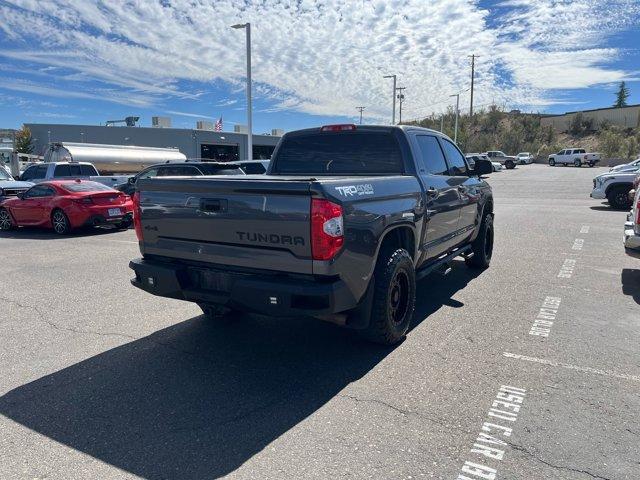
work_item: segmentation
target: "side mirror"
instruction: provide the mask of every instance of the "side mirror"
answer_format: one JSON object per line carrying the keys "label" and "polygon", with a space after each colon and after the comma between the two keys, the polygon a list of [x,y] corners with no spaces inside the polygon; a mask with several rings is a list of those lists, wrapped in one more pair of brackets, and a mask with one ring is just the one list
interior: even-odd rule
{"label": "side mirror", "polygon": [[24,194],[23,192],[20,192],[16,194],[17,198],[20,198],[18,199],[23,200]]}
{"label": "side mirror", "polygon": [[474,169],[470,172],[474,176],[479,176],[489,174],[493,172],[493,167],[491,161],[483,159],[479,159],[475,161]]}
{"label": "side mirror", "polygon": [[135,175],[134,177],[129,177],[128,180],[128,184],[132,185],[135,184],[136,180],[136,179]]}

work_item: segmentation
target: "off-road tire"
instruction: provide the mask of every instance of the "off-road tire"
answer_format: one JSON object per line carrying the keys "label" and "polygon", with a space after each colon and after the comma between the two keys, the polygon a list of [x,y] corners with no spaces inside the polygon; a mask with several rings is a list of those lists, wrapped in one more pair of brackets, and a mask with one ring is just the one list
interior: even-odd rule
{"label": "off-road tire", "polygon": [[580,159],[576,159],[575,161],[574,159],[574,166],[580,168],[582,165],[582,163]]}
{"label": "off-road tire", "polygon": [[4,231],[8,231],[14,228],[13,222],[9,213],[6,209],[2,208],[1,210],[0,208],[0,230]]}
{"label": "off-road tire", "polygon": [[66,235],[71,231],[71,226],[68,218],[66,214],[60,209],[55,209],[51,215],[51,222],[55,233],[59,235]]}
{"label": "off-road tire", "polygon": [[554,167],[556,164],[555,160],[552,158],[548,160],[548,162],[549,166]]}
{"label": "off-road tire", "polygon": [[626,186],[613,186],[607,193],[607,198],[611,207],[615,209],[626,210],[630,208],[633,203],[628,194],[630,187]]}
{"label": "off-road tire", "polygon": [[412,319],[415,306],[416,286],[415,272],[412,258],[406,250],[400,249],[381,251],[376,264],[373,281],[374,287],[371,315],[368,327],[360,332],[363,337],[372,342],[384,345],[392,345],[401,341],[406,335]]}
{"label": "off-road tire", "polygon": [[488,213],[483,217],[478,235],[472,243],[472,248],[473,256],[465,260],[466,265],[471,268],[478,269],[485,269],[489,267],[492,256],[494,237],[493,214]]}

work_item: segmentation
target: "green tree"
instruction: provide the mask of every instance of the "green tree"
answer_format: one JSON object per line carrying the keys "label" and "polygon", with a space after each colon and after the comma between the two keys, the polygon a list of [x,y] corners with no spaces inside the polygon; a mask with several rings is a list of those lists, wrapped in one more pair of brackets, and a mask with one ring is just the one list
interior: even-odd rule
{"label": "green tree", "polygon": [[18,153],[25,153],[27,154],[32,153],[33,149],[34,149],[32,136],[29,128],[23,125],[21,129],[16,132],[15,139],[15,148]]}
{"label": "green tree", "polygon": [[619,85],[618,90],[616,94],[616,101],[613,106],[619,108],[627,106],[627,100],[630,95],[629,89],[626,86],[625,82],[623,80]]}

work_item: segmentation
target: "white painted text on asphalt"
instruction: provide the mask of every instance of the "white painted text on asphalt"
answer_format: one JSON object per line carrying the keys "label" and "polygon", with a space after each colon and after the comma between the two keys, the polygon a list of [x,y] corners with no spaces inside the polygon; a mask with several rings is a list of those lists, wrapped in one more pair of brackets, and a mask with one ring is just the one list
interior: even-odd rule
{"label": "white painted text on asphalt", "polygon": [[590,227],[587,225],[585,225],[581,227],[580,232],[582,234],[590,233],[589,232]]}
{"label": "white painted text on asphalt", "polygon": [[530,335],[548,337],[549,334],[554,321],[561,301],[561,297],[555,297],[547,296],[544,301],[542,306],[539,311],[529,332]]}
{"label": "white painted text on asphalt", "polygon": [[558,275],[558,278],[571,278],[573,273],[574,268],[576,263],[576,259],[567,258],[564,262]]}
{"label": "white painted text on asphalt", "polygon": [[577,238],[579,239],[575,239],[572,248],[574,250],[582,250],[584,243],[584,239],[583,239]]}
{"label": "white painted text on asphalt", "polygon": [[472,480],[476,479],[495,480],[497,475],[498,462],[503,460],[507,442],[500,437],[510,437],[513,431],[512,425],[516,420],[527,390],[510,386],[502,385],[497,394],[488,413],[488,421],[484,422],[470,452],[474,455],[472,459],[465,461],[456,480]]}

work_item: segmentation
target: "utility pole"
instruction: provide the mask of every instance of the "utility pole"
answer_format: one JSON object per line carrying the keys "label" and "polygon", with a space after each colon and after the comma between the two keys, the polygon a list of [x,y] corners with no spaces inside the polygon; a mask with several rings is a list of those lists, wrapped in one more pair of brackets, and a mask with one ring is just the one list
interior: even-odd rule
{"label": "utility pole", "polygon": [[400,92],[397,94],[397,98],[399,102],[399,124],[403,123],[402,122],[402,105],[404,100],[404,96],[403,91],[407,87],[397,87],[396,91]]}
{"label": "utility pole", "polygon": [[471,61],[471,85],[470,92],[471,90],[470,97],[470,120],[474,119],[473,118],[473,108],[474,82],[475,60],[478,56],[474,54],[470,55]]}
{"label": "utility pole", "polygon": [[361,106],[359,106],[355,108],[358,110],[359,110],[360,115],[360,119],[359,123],[362,124],[363,114],[363,110],[367,107]]}
{"label": "utility pole", "polygon": [[460,94],[458,92],[457,94],[451,95],[449,96],[452,97],[456,97],[455,121],[454,134],[454,143],[458,144],[457,143],[458,124],[459,108],[459,98]]}
{"label": "utility pole", "polygon": [[247,82],[246,90],[247,102],[247,121],[248,125],[247,146],[247,160],[253,160],[252,120],[252,89],[251,56],[251,23],[246,23],[244,24],[236,24],[231,26],[231,28],[238,29],[245,29],[246,35],[246,65],[247,74],[246,72]]}
{"label": "utility pole", "polygon": [[397,75],[393,74],[395,75],[387,75],[382,78],[392,78],[393,80],[393,86],[392,97],[393,101],[392,120],[392,125],[395,125],[396,100],[396,93]]}
{"label": "utility pole", "polygon": [[441,119],[440,132],[443,133],[444,119],[444,114],[441,114]]}

